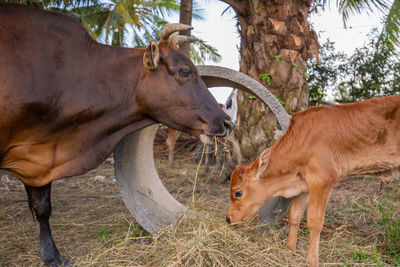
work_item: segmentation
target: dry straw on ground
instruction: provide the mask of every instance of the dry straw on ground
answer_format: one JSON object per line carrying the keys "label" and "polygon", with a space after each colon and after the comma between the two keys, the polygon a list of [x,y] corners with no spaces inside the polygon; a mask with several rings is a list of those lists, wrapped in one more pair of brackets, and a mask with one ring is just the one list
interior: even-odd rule
{"label": "dry straw on ground", "polygon": [[[296,254],[287,250],[284,246],[288,231],[287,220],[283,219],[277,225],[257,227],[257,217],[253,221],[234,227],[226,225],[224,220],[229,202],[228,185],[216,184],[215,175],[220,171],[220,167],[212,167],[210,173],[206,173],[200,167],[192,210],[199,216],[193,220],[182,220],[179,224],[164,229],[160,235],[151,237],[137,225],[123,204],[114,181],[112,166],[109,161],[85,175],[55,182],[53,186],[53,215],[51,221],[56,242],[62,253],[70,258],[76,266],[306,266],[305,260],[308,244],[308,232],[304,221],[299,232],[298,250]],[[354,178],[340,183],[335,189],[328,205],[325,227],[321,236],[320,259],[322,266],[396,266],[395,260],[399,260],[400,235],[396,230],[400,217],[400,201],[398,191],[399,180],[379,192],[380,181],[370,178]],[[31,215],[28,209],[24,189],[21,182],[3,177],[0,181],[0,266],[39,266],[39,260],[35,228]],[[180,201],[187,204],[191,202],[193,189],[197,164],[183,158],[177,158],[177,169],[171,170],[167,167],[166,158],[158,158],[157,167],[168,190]],[[97,175],[106,176],[104,180],[93,179]]]}

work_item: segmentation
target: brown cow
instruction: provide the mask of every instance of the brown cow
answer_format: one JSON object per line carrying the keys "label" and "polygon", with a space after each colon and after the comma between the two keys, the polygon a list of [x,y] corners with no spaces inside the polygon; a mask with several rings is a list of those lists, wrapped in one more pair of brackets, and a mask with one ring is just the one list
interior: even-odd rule
{"label": "brown cow", "polygon": [[49,219],[51,211],[50,196],[51,181],[58,178],[81,174],[97,166],[110,155],[117,143],[128,134],[155,123],[161,123],[196,136],[203,134],[212,135],[224,135],[227,130],[229,117],[222,111],[200,77],[194,65],[168,38],[174,31],[190,29],[185,25],[168,25],[162,31],[160,44],[153,42],[146,48],[122,48],[103,45],[93,40],[80,24],[69,16],[14,4],[0,4],[0,109],[2,113],[0,120],[0,168],[12,172],[25,184],[30,207],[38,229],[41,258],[43,263],[53,266],[68,265],[68,261],[59,254],[50,232]]}
{"label": "brown cow", "polygon": [[320,234],[323,226],[325,209],[333,186],[342,179],[352,176],[368,174],[382,178],[386,182],[390,182],[400,164],[400,96],[389,96],[367,100],[362,102],[326,107],[314,107],[293,116],[288,130],[278,142],[269,149],[265,150],[252,164],[236,168],[231,177],[231,201],[226,221],[230,223],[241,222],[250,218],[261,206],[264,202],[276,197],[281,196],[292,199],[289,211],[289,220],[290,230],[286,245],[292,251],[296,250],[297,231],[309,199],[309,205],[307,216],[307,226],[310,232],[310,245],[308,253],[308,260],[311,266],[318,266],[318,253]]}

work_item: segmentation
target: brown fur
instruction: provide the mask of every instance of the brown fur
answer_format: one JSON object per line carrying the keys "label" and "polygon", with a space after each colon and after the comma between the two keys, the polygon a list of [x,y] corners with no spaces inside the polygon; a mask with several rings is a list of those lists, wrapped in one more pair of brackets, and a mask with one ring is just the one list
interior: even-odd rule
{"label": "brown fur", "polygon": [[61,256],[51,235],[49,220],[51,213],[50,191],[52,179],[82,174],[98,165],[109,156],[118,142],[127,135],[155,123],[160,123],[196,136],[205,135],[224,135],[229,127],[229,118],[221,109],[205,85],[193,63],[177,47],[173,41],[159,44],[153,41],[147,48],[125,48],[102,45],[91,38],[81,25],[70,16],[15,4],[0,4],[0,109],[2,113],[0,120],[0,168],[13,172],[25,185],[30,209],[37,225],[42,264],[53,266],[70,266],[68,260]]}
{"label": "brown fur", "polygon": [[[400,96],[389,96],[367,100],[362,102],[326,107],[312,107],[305,111],[295,114],[287,131],[281,139],[269,149],[265,150],[255,161],[248,165],[238,167],[231,176],[231,201],[228,213],[229,221],[234,223],[249,219],[261,206],[264,202],[278,196],[292,198],[289,214],[290,231],[286,245],[291,250],[296,251],[297,230],[308,200],[307,225],[310,232],[310,247],[308,253],[308,260],[311,266],[318,266],[318,251],[320,234],[324,221],[324,215],[327,203],[333,186],[342,179],[356,175],[371,175],[380,177],[384,182],[389,182],[396,176],[396,171],[400,165],[400,142],[399,138],[400,116]],[[241,190],[243,195],[239,198],[235,198],[235,192]]]}
{"label": "brown fur", "polygon": [[177,47],[173,41],[167,46],[153,42],[148,48],[125,48],[108,46],[95,42],[79,23],[69,16],[16,4],[0,4],[0,109],[3,113],[0,119],[0,168],[12,172],[26,185],[37,187],[43,186],[58,178],[81,174],[96,167],[107,158],[119,141],[128,134],[155,123],[162,123],[172,128],[198,136],[202,134],[225,134],[227,126],[223,123],[230,118],[222,111],[202,80],[193,63]]}

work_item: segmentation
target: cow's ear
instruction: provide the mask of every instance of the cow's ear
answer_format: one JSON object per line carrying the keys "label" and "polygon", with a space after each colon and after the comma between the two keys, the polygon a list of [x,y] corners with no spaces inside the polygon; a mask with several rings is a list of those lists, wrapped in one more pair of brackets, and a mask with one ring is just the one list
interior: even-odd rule
{"label": "cow's ear", "polygon": [[270,150],[269,148],[265,150],[264,150],[260,155],[258,159],[259,161],[259,165],[256,178],[257,177],[258,179],[262,173],[265,172],[268,167],[270,158]]}
{"label": "cow's ear", "polygon": [[152,70],[156,69],[159,63],[160,57],[160,53],[158,45],[155,41],[152,41],[150,45],[147,48],[145,52],[143,57],[143,61],[144,67],[148,69],[148,70]]}

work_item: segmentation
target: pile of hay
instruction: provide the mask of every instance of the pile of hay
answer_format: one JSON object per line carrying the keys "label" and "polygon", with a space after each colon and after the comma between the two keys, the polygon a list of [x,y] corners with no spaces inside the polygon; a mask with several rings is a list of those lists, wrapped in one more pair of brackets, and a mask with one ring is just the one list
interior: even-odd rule
{"label": "pile of hay", "polygon": [[[112,165],[108,161],[96,169],[82,176],[55,182],[53,186],[53,214],[51,220],[53,235],[62,254],[67,256],[77,266],[305,266],[309,235],[304,221],[301,225],[296,254],[284,248],[288,230],[287,220],[284,219],[275,225],[258,227],[256,218],[250,222],[237,226],[228,226],[225,222],[226,211],[229,204],[229,185],[216,183],[215,178],[220,169],[212,166],[210,173],[205,173],[201,167],[196,180],[196,164],[191,161],[178,160],[176,169],[170,170],[165,159],[158,159],[156,165],[168,190],[181,202],[190,206],[197,218],[193,220],[183,220],[176,225],[166,228],[158,236],[150,236],[137,224],[122,202],[115,183]],[[320,260],[322,266],[394,266],[399,263],[400,241],[400,200],[398,192],[399,180],[379,192],[380,181],[369,178],[356,178],[341,182],[334,190],[328,205],[325,226],[321,235]],[[0,182],[0,266],[39,266],[40,262],[34,223],[27,206],[25,193],[22,184],[10,177],[8,182],[4,177]],[[194,202],[192,202],[194,185]]]}

